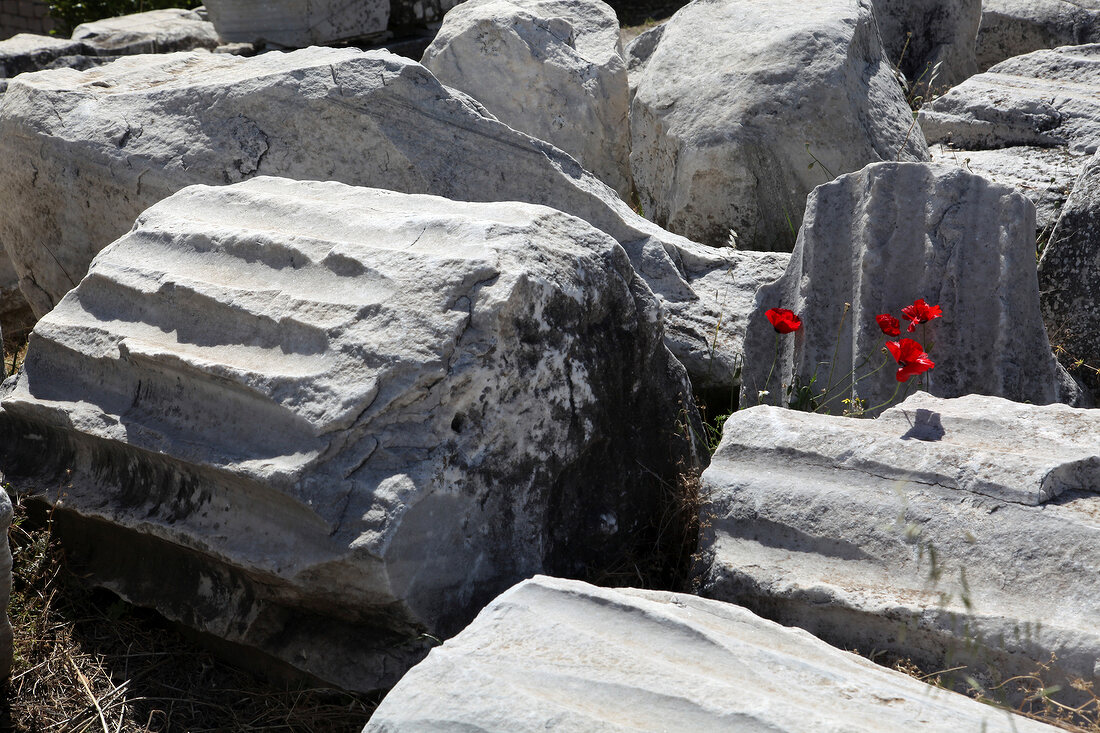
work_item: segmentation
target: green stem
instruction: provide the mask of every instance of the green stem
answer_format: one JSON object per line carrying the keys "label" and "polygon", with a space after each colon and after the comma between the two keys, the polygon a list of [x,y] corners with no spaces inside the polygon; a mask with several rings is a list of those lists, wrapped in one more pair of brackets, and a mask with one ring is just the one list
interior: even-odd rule
{"label": "green stem", "polygon": [[[897,396],[903,382],[898,382],[893,394],[885,401],[877,405],[866,410],[865,413],[873,412],[891,403]],[[906,379],[906,384],[909,382]]]}
{"label": "green stem", "polygon": [[779,346],[779,333],[776,331],[773,361],[769,373],[764,386],[758,393],[758,398],[757,405],[761,404],[763,400],[763,393],[768,391],[768,387],[777,362]]}
{"label": "green stem", "polygon": [[830,371],[826,389],[823,393],[823,396],[827,395],[832,389],[834,385],[833,378],[839,347],[839,341],[842,328],[850,307],[850,303],[845,303],[844,307],[835,338],[834,347],[834,351],[830,365]]}
{"label": "green stem", "polygon": [[[880,365],[871,371],[853,379],[847,386],[849,388],[853,387],[860,381],[882,370],[889,362],[889,357],[886,357]],[[870,356],[867,356],[852,370],[842,379],[846,380],[850,377],[854,376],[855,372],[870,360]],[[842,390],[819,406],[818,411],[845,393]],[[845,384],[844,380],[839,384]],[[823,396],[827,396],[827,391]]]}

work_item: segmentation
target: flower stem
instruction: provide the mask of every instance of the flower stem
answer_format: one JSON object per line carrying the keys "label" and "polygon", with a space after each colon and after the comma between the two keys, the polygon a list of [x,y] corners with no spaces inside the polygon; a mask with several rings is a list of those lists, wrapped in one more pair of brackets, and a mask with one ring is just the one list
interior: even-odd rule
{"label": "flower stem", "polygon": [[773,360],[768,376],[762,389],[758,393],[758,398],[757,405],[760,405],[763,401],[764,393],[766,393],[777,362],[779,345],[779,333],[777,332],[775,336],[775,342]]}
{"label": "flower stem", "polygon": [[[893,393],[890,398],[876,406],[866,409],[865,413],[873,412],[890,404],[897,396],[903,382],[898,382]],[[904,383],[908,385],[908,379]]]}
{"label": "flower stem", "polygon": [[827,381],[827,386],[823,394],[823,396],[828,394],[832,389],[834,385],[833,378],[839,347],[839,341],[843,325],[851,305],[852,304],[845,302],[842,314],[837,330],[834,343],[834,351],[830,365],[829,377]]}
{"label": "flower stem", "polygon": [[[872,370],[860,376],[854,378],[847,386],[850,388],[855,386],[860,381],[882,370],[889,362],[889,358],[885,358],[882,363]],[[862,368],[870,359],[870,355],[868,355],[854,368],[845,376],[839,384],[844,385],[849,377],[853,377],[858,369]],[[821,404],[815,411],[815,413],[845,393],[842,390]],[[822,395],[827,396],[828,391]]]}

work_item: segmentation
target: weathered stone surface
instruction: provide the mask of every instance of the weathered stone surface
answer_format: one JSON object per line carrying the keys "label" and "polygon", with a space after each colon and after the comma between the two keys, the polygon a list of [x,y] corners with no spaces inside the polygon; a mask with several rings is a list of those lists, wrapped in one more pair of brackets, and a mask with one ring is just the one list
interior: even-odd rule
{"label": "weathered stone surface", "polygon": [[[661,299],[668,318],[668,344],[694,375],[712,371],[712,338],[722,313],[710,299],[693,292],[695,280],[720,278],[727,272],[770,271],[761,255],[711,249],[665,231],[634,213],[613,191],[556,148],[507,127],[466,95],[445,88],[421,65],[383,52],[317,48],[245,58],[198,52],[127,58],[84,74],[61,71],[24,76],[13,83],[0,114],[0,199],[11,204],[0,208],[0,241],[11,256],[31,305],[42,315],[79,282],[95,253],[128,230],[140,211],[189,184],[224,184],[264,174],[311,180],[332,180],[411,193],[430,193],[457,200],[518,200],[550,206],[587,220],[622,243],[639,273]],[[717,355],[730,364],[740,352],[739,341],[732,352]]]}
{"label": "weathered stone surface", "polygon": [[740,607],[684,594],[619,588],[600,588],[583,583],[539,576],[519,584],[495,599],[464,632],[431,652],[426,660],[409,672],[379,706],[363,733],[389,733],[397,731],[481,732],[574,731],[945,731],[1053,731],[1052,727],[1012,715],[951,692],[933,687],[828,645],[802,631],[769,622]]}
{"label": "weathered stone surface", "polygon": [[0,41],[0,78],[10,78],[22,73],[41,69],[61,57],[84,54],[84,46],[79,41],[22,33]]}
{"label": "weathered stone surface", "polygon": [[1001,680],[1056,658],[1044,684],[1063,684],[1063,701],[1075,695],[1065,678],[1100,681],[1100,525],[1100,413],[1060,405],[1034,406],[974,395],[944,401],[920,392],[873,421],[823,416],[764,406],[737,412],[726,421],[722,442],[702,480],[708,502],[701,511],[711,524],[702,541],[702,594],[741,604],[781,623],[797,625],[830,642],[850,648],[892,651],[935,669],[966,663],[966,673],[981,680],[989,670]]}
{"label": "weathered stone surface", "polygon": [[434,41],[424,54],[423,63],[442,83],[472,95],[500,120],[514,128],[551,143],[576,158],[586,168],[628,200],[633,189],[630,168],[629,98],[626,67],[619,41],[619,26],[614,10],[601,0],[467,0],[447,15]]}
{"label": "weathered stone surface", "polygon": [[1042,49],[1100,42],[1100,3],[1095,0],[983,0],[981,25],[977,37],[976,54],[979,69],[983,71],[1003,60]]}
{"label": "weathered stone surface", "polygon": [[33,325],[35,318],[19,287],[18,276],[5,252],[0,248],[0,327],[10,340],[19,340],[27,333]]}
{"label": "weathered stone surface", "polygon": [[[8,543],[4,541],[0,547],[0,681],[7,680],[11,674],[13,659],[13,631],[7,611],[12,587],[12,557]],[[0,531],[6,539],[13,516],[13,507],[6,490],[0,489]],[[3,475],[0,473],[0,483],[3,483]]]}
{"label": "weathered stone surface", "polygon": [[872,0],[887,58],[898,65],[910,83],[916,86],[915,92],[923,95],[930,86],[933,92],[958,84],[978,72],[975,56],[975,42],[983,16],[983,0]]}
{"label": "weathered stone surface", "polygon": [[795,0],[762,3],[743,0],[709,0],[687,4],[663,27],[661,38],[638,76],[631,108],[632,168],[645,216],[673,231],[709,245],[723,246],[733,228],[745,249],[791,251],[809,190],[833,177],[881,160],[928,160],[927,148],[882,51],[870,0],[831,0],[809,4]]}
{"label": "weathered stone surface", "polygon": [[0,405],[0,469],[24,486],[49,488],[67,468],[65,511],[56,531],[94,581],[210,634],[253,647],[334,684],[359,690],[390,686],[425,649],[419,634],[450,635],[501,590],[536,572],[584,576],[653,550],[668,483],[696,460],[686,426],[698,427],[684,370],[663,345],[658,305],[615,240],[581,220],[544,207],[515,203],[471,204],[377,190],[263,177],[228,187],[188,187],[144,212],[131,232],[100,253],[86,279],[36,326],[22,374],[6,383]]}
{"label": "weathered stone surface", "polygon": [[[878,163],[818,187],[808,198],[806,217],[789,267],[781,279],[760,289],[745,338],[745,365],[741,405],[755,405],[761,390],[770,391],[764,402],[776,405],[797,376],[804,385],[816,374],[815,390],[834,382],[832,412],[840,412],[842,399],[864,399],[870,408],[890,399],[897,386],[894,361],[881,352],[885,339],[874,317],[885,312],[901,318],[901,309],[920,298],[942,308],[943,315],[911,333],[901,331],[930,348],[936,367],[923,377],[930,393],[948,398],[977,392],[1043,404],[1076,396],[1059,394],[1059,372],[1040,316],[1038,283],[1035,271],[1034,206],[1021,194],[955,166],[908,163]],[[779,339],[779,355],[775,360],[777,335],[763,313],[774,306],[788,308],[803,316],[802,330]],[[846,376],[854,371],[861,377],[889,360],[884,368],[851,386]]]}
{"label": "weathered stone surface", "polygon": [[161,9],[104,19],[79,25],[73,30],[72,39],[84,43],[93,53],[103,55],[120,55],[162,53],[200,49],[214,50],[221,43],[213,25],[204,19],[196,11],[181,9]]}
{"label": "weathered stone surface", "polygon": [[214,25],[219,36],[226,41],[277,45],[294,48],[360,39],[380,39],[385,36],[390,16],[391,0],[360,0],[354,3],[343,0],[209,0],[205,4],[210,22]]}
{"label": "weathered stone surface", "polygon": [[1044,317],[1053,343],[1059,347],[1058,352],[1063,364],[1089,387],[1095,398],[1100,399],[1100,377],[1095,370],[1100,367],[1100,160],[1098,154],[1092,157],[1077,180],[1045,247],[1039,265],[1040,295]]}
{"label": "weathered stone surface", "polygon": [[939,145],[931,147],[932,161],[962,167],[991,181],[1011,186],[1031,200],[1036,209],[1036,235],[1042,242],[1046,242],[1077,178],[1089,157],[1072,152],[1063,146],[1051,148],[1024,146],[985,150],[962,150]]}
{"label": "weathered stone surface", "polygon": [[1073,153],[1090,154],[1095,151],[1100,139],[1100,43],[1033,52],[1004,61],[969,79],[921,109],[918,118],[929,143],[948,142],[959,148],[982,149],[1027,145],[1046,147],[1067,146]]}

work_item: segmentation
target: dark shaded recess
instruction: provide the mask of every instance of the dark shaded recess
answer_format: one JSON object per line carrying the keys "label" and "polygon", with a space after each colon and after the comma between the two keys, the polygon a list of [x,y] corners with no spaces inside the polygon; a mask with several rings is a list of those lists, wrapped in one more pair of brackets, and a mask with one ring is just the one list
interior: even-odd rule
{"label": "dark shaded recess", "polygon": [[[125,598],[157,599],[157,610],[173,615],[171,620],[193,628],[193,637],[235,666],[309,684],[318,682],[312,675],[255,648],[213,637],[201,630],[211,618],[239,618],[235,633],[270,651],[318,648],[321,640],[344,639],[342,648],[361,651],[368,648],[386,658],[387,686],[394,684],[402,673],[425,656],[432,642],[420,636],[424,629],[411,626],[389,608],[357,609],[357,618],[342,618],[307,608],[308,600],[287,594],[277,578],[261,579],[196,550],[63,508],[65,495],[76,483],[111,487],[116,509],[146,509],[148,516],[156,515],[168,523],[201,510],[210,495],[211,478],[166,457],[82,435],[77,440],[63,428],[48,427],[0,412],[0,472],[43,513],[59,497],[62,503],[53,512],[54,531],[71,572],[89,584],[105,587]],[[350,656],[343,668],[353,674],[356,660]]]}
{"label": "dark shaded recess", "polygon": [[682,7],[687,4],[689,0],[606,0],[615,11],[621,25],[627,26],[644,24],[647,20],[659,20],[669,17]]}

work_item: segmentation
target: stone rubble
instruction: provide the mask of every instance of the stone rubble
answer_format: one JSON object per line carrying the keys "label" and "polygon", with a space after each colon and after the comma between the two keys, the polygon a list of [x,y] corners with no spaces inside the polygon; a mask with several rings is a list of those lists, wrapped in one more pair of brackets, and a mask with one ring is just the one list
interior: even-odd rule
{"label": "stone rubble", "polygon": [[591,574],[658,552],[662,540],[651,526],[665,511],[669,486],[698,463],[692,435],[701,432],[685,372],[664,345],[658,303],[615,240],[575,216],[524,203],[456,203],[437,197],[263,177],[229,187],[190,186],[143,212],[132,231],[99,253],[87,277],[37,324],[23,370],[0,391],[0,466],[23,490],[56,488],[57,473],[68,471],[58,531],[83,577],[206,633],[252,648],[335,685],[364,692],[390,685],[423,654],[427,637],[453,635],[493,596],[532,573]]}
{"label": "stone rubble", "polygon": [[1056,656],[1043,684],[1062,684],[1067,703],[1076,696],[1068,680],[1100,681],[1100,525],[1100,413],[1061,405],[1033,406],[977,395],[942,400],[921,392],[873,420],[833,417],[764,406],[738,411],[726,421],[721,445],[702,477],[706,503],[700,512],[710,525],[701,541],[702,595],[745,607],[842,647],[895,652],[933,670],[968,664],[966,673],[987,681],[1033,671]]}
{"label": "stone rubble", "polygon": [[385,697],[363,733],[393,733],[404,731],[522,733],[551,730],[571,733],[645,731],[821,731],[852,733],[891,731],[1056,731],[1052,727],[987,706],[953,692],[932,688],[914,679],[823,643],[800,630],[782,627],[733,605],[684,594],[626,588],[600,588],[580,582],[537,576],[515,586],[490,603],[466,630],[434,650]]}

